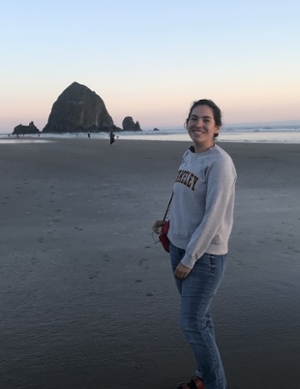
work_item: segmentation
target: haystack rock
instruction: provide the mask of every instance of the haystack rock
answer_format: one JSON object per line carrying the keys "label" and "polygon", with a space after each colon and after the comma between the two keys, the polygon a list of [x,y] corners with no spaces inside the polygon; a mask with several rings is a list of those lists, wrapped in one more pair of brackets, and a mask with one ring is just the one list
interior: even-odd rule
{"label": "haystack rock", "polygon": [[109,114],[102,99],[94,92],[87,87],[76,82],[67,87],[54,103],[47,123],[43,130],[43,133],[83,132],[96,132],[123,131],[114,125],[112,117]]}
{"label": "haystack rock", "polygon": [[36,126],[35,126],[33,121],[31,122],[30,122],[28,126],[25,126],[21,124],[15,127],[13,133],[12,133],[13,135],[28,134],[39,134],[40,132]]}
{"label": "haystack rock", "polygon": [[133,132],[134,131],[142,131],[141,129],[138,121],[135,123],[134,124],[133,118],[128,116],[129,117],[125,117],[122,123],[123,131]]}

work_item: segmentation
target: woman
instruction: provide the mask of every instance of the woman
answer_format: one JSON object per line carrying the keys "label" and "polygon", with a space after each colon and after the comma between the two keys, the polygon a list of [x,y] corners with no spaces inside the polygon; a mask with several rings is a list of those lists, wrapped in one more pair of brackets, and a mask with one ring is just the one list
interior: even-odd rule
{"label": "woman", "polygon": [[[218,135],[222,124],[220,109],[210,100],[199,100],[192,105],[185,126],[194,144],[190,149],[185,152],[174,184],[168,235],[170,242],[170,257],[176,283],[181,297],[180,326],[193,351],[197,364],[196,374],[189,383],[182,383],[177,389],[226,389],[227,385],[224,371],[218,348],[216,344],[213,323],[210,311],[210,304],[217,291],[225,270],[229,236],[232,230],[236,173],[233,163],[229,155],[215,143],[215,139]],[[159,233],[164,221],[158,220],[153,227],[154,232]]]}

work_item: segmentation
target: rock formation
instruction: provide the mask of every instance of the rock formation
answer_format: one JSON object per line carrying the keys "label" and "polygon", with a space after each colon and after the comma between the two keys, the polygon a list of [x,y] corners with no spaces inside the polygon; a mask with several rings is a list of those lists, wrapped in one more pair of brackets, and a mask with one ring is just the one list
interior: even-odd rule
{"label": "rock formation", "polygon": [[15,127],[13,133],[12,133],[13,135],[28,134],[39,134],[40,132],[36,126],[35,126],[33,121],[31,122],[30,122],[28,126],[25,126],[21,124]]}
{"label": "rock formation", "polygon": [[157,128],[154,128],[153,131],[161,131]]}
{"label": "rock formation", "polygon": [[114,125],[112,117],[108,113],[103,100],[94,92],[87,87],[76,82],[67,87],[54,103],[47,123],[43,130],[43,133],[83,132],[97,132],[101,131],[106,132],[115,131],[123,131]]}
{"label": "rock formation", "polygon": [[133,118],[128,116],[129,117],[125,117],[122,123],[123,131],[133,132],[134,131],[142,131],[141,129],[138,121],[135,123],[134,124]]}

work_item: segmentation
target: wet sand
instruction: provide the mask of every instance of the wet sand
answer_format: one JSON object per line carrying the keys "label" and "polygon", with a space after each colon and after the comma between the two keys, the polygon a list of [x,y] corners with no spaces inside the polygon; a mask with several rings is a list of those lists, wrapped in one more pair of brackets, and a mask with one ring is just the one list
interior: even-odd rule
{"label": "wet sand", "polygon": [[[179,329],[178,320],[179,299],[174,285],[167,255],[159,245],[155,245],[151,236],[151,227],[154,221],[162,216],[170,195],[172,183],[182,154],[190,144],[185,142],[117,141],[115,146],[109,146],[109,140],[85,139],[59,139],[48,143],[0,144],[0,204],[1,224],[0,269],[1,313],[0,330],[1,389],[59,389],[63,388],[82,389],[175,389],[179,382],[191,378],[195,367],[193,357]],[[300,163],[300,145],[222,143],[222,147],[232,155],[238,174],[235,220],[231,241],[226,275],[212,306],[218,341],[226,370],[230,389],[300,389],[299,355],[300,235],[299,169]]]}

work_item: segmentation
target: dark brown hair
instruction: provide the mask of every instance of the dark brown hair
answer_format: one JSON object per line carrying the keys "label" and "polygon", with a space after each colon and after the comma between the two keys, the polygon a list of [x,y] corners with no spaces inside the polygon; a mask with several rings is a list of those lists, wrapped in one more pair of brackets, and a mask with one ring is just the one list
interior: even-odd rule
{"label": "dark brown hair", "polygon": [[222,126],[222,116],[220,108],[211,100],[205,99],[200,99],[202,100],[195,101],[192,105],[189,112],[188,117],[185,124],[189,121],[191,114],[194,108],[198,106],[205,105],[211,108],[213,112],[214,119],[217,126]]}

